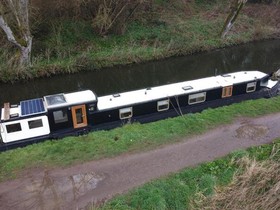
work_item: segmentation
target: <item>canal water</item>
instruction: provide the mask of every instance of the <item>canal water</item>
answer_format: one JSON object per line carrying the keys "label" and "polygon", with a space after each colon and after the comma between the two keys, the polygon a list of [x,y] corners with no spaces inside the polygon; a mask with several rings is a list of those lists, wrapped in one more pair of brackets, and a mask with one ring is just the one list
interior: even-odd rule
{"label": "canal water", "polygon": [[207,52],[181,57],[175,57],[164,60],[111,68],[68,75],[63,75],[12,84],[0,84],[0,104],[6,102],[17,103],[21,100],[29,99],[57,93],[69,92],[78,90],[91,89],[99,96],[120,92],[161,85],[210,76],[214,75],[215,73],[220,74],[243,70],[259,70],[268,73],[275,71],[280,68],[280,40],[271,40],[253,43]]}

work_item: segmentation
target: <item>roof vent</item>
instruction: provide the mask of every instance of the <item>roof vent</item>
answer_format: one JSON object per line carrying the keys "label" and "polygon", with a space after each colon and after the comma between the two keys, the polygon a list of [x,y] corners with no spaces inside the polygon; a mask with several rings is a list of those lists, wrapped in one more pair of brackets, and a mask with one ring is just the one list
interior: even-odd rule
{"label": "roof vent", "polygon": [[115,98],[120,97],[120,94],[118,92],[117,94],[113,94],[114,99]]}
{"label": "roof vent", "polygon": [[182,89],[186,91],[189,90],[193,89],[193,87],[191,86],[183,86]]}
{"label": "roof vent", "polygon": [[19,117],[19,114],[17,113],[13,113],[15,114],[10,114],[10,118],[14,118]]}

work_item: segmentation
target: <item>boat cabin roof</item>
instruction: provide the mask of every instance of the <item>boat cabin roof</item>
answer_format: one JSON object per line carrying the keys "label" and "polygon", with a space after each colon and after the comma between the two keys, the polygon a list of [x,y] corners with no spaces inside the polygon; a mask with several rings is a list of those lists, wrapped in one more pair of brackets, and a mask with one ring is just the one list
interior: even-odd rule
{"label": "boat cabin roof", "polygon": [[44,107],[44,102],[42,98],[35,98],[37,99],[33,99],[22,101],[18,104],[10,105],[10,103],[5,103],[4,106],[1,111],[1,120],[5,120],[6,121],[10,119],[14,119],[14,118],[30,116],[40,114],[46,113],[47,111],[45,105]]}
{"label": "boat cabin roof", "polygon": [[95,102],[96,101],[96,97],[94,93],[90,90],[86,90],[84,91],[80,91],[71,93],[63,94],[64,93],[58,94],[45,96],[44,98],[38,98],[29,100],[21,101],[19,104],[11,105],[9,103],[5,103],[3,108],[1,110],[1,120],[5,121],[16,118],[31,116],[46,113],[48,109],[54,108],[65,107],[73,105],[86,103]]}
{"label": "boat cabin roof", "polygon": [[63,107],[79,104],[94,102],[97,100],[96,95],[90,90],[84,90],[86,91],[82,91],[70,93],[65,94],[63,93],[52,95],[44,96],[44,100],[46,105],[46,108],[49,109]]}
{"label": "boat cabin roof", "polygon": [[145,101],[149,101],[156,100],[163,98],[167,98],[173,96],[205,91],[210,89],[229,86],[240,83],[248,82],[260,79],[268,75],[259,71],[243,71],[216,76],[215,76],[189,81],[182,82],[171,84],[150,88],[143,89],[127,92],[116,94],[98,97],[98,109],[103,110],[110,109],[116,107],[120,107],[127,106]]}

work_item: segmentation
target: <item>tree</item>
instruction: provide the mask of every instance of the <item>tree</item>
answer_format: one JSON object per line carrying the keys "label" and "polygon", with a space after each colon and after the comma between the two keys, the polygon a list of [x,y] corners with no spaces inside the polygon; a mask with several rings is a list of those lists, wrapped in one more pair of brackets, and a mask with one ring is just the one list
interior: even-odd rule
{"label": "tree", "polygon": [[94,17],[93,20],[93,24],[92,24],[95,30],[101,35],[107,35],[111,29],[119,34],[123,34],[127,23],[133,15],[134,13],[139,7],[141,5],[146,1],[144,0],[95,0],[90,2],[95,5],[93,7],[95,11],[93,13]]}
{"label": "tree", "polygon": [[226,35],[231,29],[232,28],[235,21],[241,10],[247,1],[248,0],[233,0],[231,4],[230,13],[227,18],[222,30],[221,35],[221,36],[223,39]]}
{"label": "tree", "polygon": [[30,31],[29,20],[29,0],[2,0],[0,3],[0,26],[5,33],[9,42],[10,42],[19,49],[20,53],[19,64],[22,65],[27,65],[30,63],[30,59],[32,46],[32,36]]}

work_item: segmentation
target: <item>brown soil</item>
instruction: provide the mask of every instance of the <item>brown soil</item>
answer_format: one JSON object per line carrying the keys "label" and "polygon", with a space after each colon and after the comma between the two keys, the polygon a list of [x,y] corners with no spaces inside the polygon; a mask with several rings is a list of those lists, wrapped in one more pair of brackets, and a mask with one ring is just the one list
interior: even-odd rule
{"label": "brown soil", "polygon": [[54,169],[42,171],[35,170],[31,170],[22,177],[16,180],[0,183],[0,209],[82,209],[91,204],[103,202],[118,194],[124,193],[133,188],[143,184],[153,179],[164,176],[182,169],[186,167],[194,166],[205,161],[210,161],[228,154],[232,151],[258,145],[269,143],[280,136],[280,113],[253,119],[240,119],[230,125],[221,126],[204,134],[192,138],[186,139],[180,143],[165,146],[151,151],[135,154],[125,154],[114,158],[94,161],[64,169]]}

